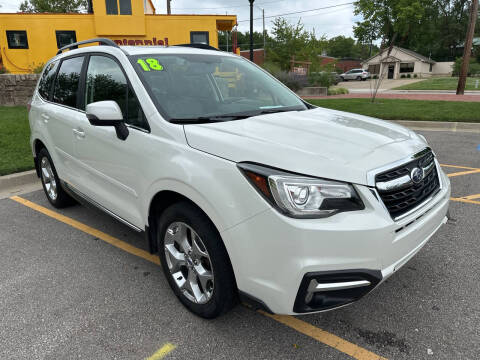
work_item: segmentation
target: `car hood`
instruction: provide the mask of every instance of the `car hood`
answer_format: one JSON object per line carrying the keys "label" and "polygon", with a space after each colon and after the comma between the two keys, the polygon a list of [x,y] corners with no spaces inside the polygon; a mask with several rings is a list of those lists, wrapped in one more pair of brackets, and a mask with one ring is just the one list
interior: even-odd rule
{"label": "car hood", "polygon": [[242,120],[208,124],[185,125],[184,128],[188,144],[195,149],[236,162],[252,162],[301,174],[360,184],[367,184],[367,172],[407,157],[420,151],[427,146],[425,141],[413,132],[401,126],[388,122],[364,116],[321,108],[316,108],[311,110],[263,115]]}

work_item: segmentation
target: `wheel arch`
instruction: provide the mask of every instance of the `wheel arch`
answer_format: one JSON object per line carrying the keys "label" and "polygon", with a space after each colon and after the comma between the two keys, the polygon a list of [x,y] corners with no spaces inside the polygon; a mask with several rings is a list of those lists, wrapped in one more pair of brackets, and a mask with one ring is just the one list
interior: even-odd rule
{"label": "wheel arch", "polygon": [[36,138],[33,142],[32,151],[33,149],[34,164],[37,176],[38,177],[40,177],[40,170],[39,165],[37,159],[37,154],[44,148],[48,150],[46,146],[40,139]]}

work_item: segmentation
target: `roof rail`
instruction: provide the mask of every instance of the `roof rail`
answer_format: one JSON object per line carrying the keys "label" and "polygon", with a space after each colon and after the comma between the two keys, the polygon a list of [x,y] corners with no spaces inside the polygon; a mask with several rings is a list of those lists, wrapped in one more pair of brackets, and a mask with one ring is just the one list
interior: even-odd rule
{"label": "roof rail", "polygon": [[110,39],[106,38],[93,38],[95,39],[91,39],[73,43],[63,47],[58,50],[57,55],[61,54],[64,50],[66,50],[77,49],[79,45],[94,43],[98,42],[100,46],[101,45],[111,46],[114,47],[119,48],[119,47],[115,42]]}
{"label": "roof rail", "polygon": [[209,50],[220,51],[219,49],[209,45],[200,43],[192,43],[188,44],[183,44],[175,45],[173,46],[184,47],[196,48],[200,49]]}

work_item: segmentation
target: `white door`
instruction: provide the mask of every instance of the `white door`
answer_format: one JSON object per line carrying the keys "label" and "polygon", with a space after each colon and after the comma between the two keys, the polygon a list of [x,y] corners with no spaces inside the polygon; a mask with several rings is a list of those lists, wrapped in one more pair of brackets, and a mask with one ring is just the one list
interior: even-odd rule
{"label": "white door", "polygon": [[80,178],[78,190],[89,198],[119,217],[142,229],[145,224],[142,223],[141,209],[139,197],[146,186],[146,181],[142,175],[142,170],[145,166],[144,155],[153,149],[149,145],[152,140],[149,131],[149,127],[137,98],[130,88],[126,77],[119,64],[111,57],[100,55],[92,55],[89,59],[86,75],[85,92],[85,105],[94,102],[108,100],[116,101],[122,110],[125,121],[129,125],[129,135],[126,140],[120,140],[117,136],[114,127],[92,126],[84,114],[81,125],[84,135],[75,139],[75,148],[76,158],[79,164]]}

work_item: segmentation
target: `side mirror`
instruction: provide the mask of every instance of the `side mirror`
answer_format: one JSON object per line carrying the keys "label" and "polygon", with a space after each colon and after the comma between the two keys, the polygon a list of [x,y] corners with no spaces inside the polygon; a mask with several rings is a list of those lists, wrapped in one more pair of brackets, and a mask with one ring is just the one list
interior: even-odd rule
{"label": "side mirror", "polygon": [[91,125],[96,126],[112,126],[115,128],[117,136],[120,140],[126,140],[129,134],[129,130],[125,124],[123,117],[122,112],[118,104],[114,101],[101,101],[97,102],[91,103],[86,106],[86,115]]}

